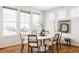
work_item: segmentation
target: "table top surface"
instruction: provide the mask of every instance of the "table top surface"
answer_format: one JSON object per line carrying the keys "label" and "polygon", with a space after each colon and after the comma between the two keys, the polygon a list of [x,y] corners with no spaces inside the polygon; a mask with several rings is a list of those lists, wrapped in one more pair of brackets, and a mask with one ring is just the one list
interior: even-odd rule
{"label": "table top surface", "polygon": [[[44,36],[37,35],[37,39],[39,40],[50,39],[54,37],[54,35],[53,34],[49,34]],[[25,39],[28,39],[26,36]]]}
{"label": "table top surface", "polygon": [[50,39],[54,37],[54,35],[52,34],[47,34],[49,35],[41,36],[37,35],[38,40]]}

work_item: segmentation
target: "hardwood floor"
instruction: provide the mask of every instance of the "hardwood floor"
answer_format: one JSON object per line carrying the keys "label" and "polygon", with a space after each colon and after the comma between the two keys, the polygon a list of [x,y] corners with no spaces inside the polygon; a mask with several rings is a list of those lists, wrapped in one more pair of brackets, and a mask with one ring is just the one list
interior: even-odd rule
{"label": "hardwood floor", "polygon": [[[79,53],[79,47],[73,46],[69,46],[62,44],[61,49],[59,49],[59,53]],[[0,53],[20,53],[21,51],[21,45],[16,45],[14,46],[3,48],[0,49]],[[28,47],[29,46],[25,45],[24,48],[23,52],[26,53],[27,53],[28,49],[27,51]],[[54,53],[56,53],[56,49],[54,45]]]}

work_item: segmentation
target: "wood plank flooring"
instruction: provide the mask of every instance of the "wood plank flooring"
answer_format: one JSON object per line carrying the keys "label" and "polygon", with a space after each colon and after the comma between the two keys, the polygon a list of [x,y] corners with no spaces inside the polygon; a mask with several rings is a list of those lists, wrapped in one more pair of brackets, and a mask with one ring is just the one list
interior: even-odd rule
{"label": "wood plank flooring", "polygon": [[[79,47],[73,46],[69,46],[62,44],[61,49],[59,47],[59,53],[79,53]],[[4,48],[0,48],[0,53],[20,53],[21,51],[21,45],[19,45],[21,44],[9,47]],[[26,44],[24,47],[23,53],[27,53],[28,50],[28,46]],[[54,53],[58,53],[56,51],[55,45],[54,48]]]}

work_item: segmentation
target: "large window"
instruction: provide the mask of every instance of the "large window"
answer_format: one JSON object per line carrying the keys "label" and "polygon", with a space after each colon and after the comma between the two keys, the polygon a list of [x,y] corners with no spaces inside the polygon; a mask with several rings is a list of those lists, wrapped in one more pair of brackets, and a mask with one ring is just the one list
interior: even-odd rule
{"label": "large window", "polygon": [[39,14],[37,14],[33,13],[32,16],[33,22],[33,26],[34,30],[39,30],[40,29],[39,22],[41,22],[41,19]]}
{"label": "large window", "polygon": [[64,18],[65,18],[66,14],[66,11],[64,10],[60,10],[62,11],[58,11],[57,15],[57,19]]}
{"label": "large window", "polygon": [[5,36],[11,35],[15,35],[16,33],[16,17],[17,11],[12,9],[4,8],[3,9],[3,35],[7,35]]}
{"label": "large window", "polygon": [[71,15],[70,13],[71,17],[78,17],[79,15],[79,7],[77,8],[75,8],[71,9],[71,13],[70,11]]}
{"label": "large window", "polygon": [[30,13],[24,12],[20,12],[20,31],[24,34],[28,34],[29,32],[29,25],[30,17]]}
{"label": "large window", "polygon": [[[39,26],[38,22],[41,21],[40,14],[37,14],[37,13],[32,13],[32,15],[31,15],[31,12],[25,11],[24,10],[20,10],[20,11],[17,9],[6,7],[5,6],[2,8],[2,17],[3,18],[1,22],[3,23],[1,25],[3,26],[1,28],[2,28],[2,31],[1,32],[2,32],[3,36],[13,36],[13,35],[16,35],[20,31],[22,34],[29,34],[32,31],[32,29],[35,29],[38,30],[40,26]],[[33,28],[31,29],[31,27]],[[33,26],[33,27],[32,27]]]}

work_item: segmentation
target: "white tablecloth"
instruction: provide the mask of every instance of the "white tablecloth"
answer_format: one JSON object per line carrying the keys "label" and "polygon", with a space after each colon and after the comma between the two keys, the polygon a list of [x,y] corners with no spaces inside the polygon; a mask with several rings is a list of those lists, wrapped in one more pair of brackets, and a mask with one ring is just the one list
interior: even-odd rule
{"label": "white tablecloth", "polygon": [[54,37],[53,34],[49,34],[45,36],[41,36],[37,35],[37,39],[39,40],[50,39]]}

